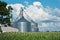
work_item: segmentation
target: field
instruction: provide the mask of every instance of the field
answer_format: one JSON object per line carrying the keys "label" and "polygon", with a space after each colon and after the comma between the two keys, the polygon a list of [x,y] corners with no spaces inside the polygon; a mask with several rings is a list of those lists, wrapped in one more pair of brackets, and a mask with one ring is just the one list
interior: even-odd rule
{"label": "field", "polygon": [[60,40],[60,32],[28,32],[24,33],[18,32],[7,32],[3,33],[0,33],[0,40]]}

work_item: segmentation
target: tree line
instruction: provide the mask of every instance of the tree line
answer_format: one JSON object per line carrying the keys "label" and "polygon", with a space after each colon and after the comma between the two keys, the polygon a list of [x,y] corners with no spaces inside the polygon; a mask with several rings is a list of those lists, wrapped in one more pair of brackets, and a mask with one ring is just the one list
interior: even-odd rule
{"label": "tree line", "polygon": [[10,21],[11,15],[10,17],[10,12],[12,9],[10,5],[7,10],[7,7],[6,9],[7,3],[6,2],[0,1],[0,24],[5,24],[10,25],[11,22]]}

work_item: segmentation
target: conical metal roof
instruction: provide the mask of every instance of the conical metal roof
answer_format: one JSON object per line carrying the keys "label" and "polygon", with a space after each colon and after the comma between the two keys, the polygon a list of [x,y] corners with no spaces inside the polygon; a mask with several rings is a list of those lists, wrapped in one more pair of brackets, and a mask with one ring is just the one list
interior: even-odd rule
{"label": "conical metal roof", "polygon": [[30,22],[24,18],[24,16],[17,21],[19,22]]}
{"label": "conical metal roof", "polygon": [[21,18],[16,22],[30,22],[24,18],[23,13],[23,8],[21,8],[20,12],[20,16]]}

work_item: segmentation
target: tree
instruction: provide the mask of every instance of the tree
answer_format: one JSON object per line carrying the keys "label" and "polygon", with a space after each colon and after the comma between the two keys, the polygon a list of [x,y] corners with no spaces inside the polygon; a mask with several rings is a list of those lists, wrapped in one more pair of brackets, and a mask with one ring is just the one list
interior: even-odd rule
{"label": "tree", "polygon": [[11,6],[8,7],[8,9],[6,8],[7,4],[8,3],[4,2],[0,1],[0,24],[5,24],[10,25],[10,10],[12,10]]}

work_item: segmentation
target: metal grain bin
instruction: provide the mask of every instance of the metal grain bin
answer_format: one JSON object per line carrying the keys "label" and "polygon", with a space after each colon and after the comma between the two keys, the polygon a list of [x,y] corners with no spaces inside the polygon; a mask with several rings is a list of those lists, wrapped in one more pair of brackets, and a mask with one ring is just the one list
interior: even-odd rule
{"label": "metal grain bin", "polygon": [[39,31],[38,26],[38,24],[32,20],[31,21],[31,31],[34,32],[38,32]]}
{"label": "metal grain bin", "polygon": [[31,23],[28,21],[23,17],[19,20],[18,21],[18,28],[20,32],[30,32],[31,30]]}

